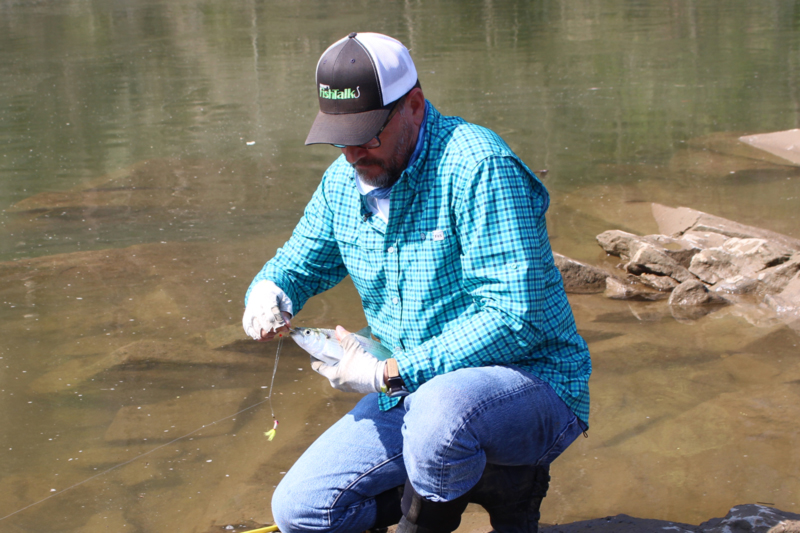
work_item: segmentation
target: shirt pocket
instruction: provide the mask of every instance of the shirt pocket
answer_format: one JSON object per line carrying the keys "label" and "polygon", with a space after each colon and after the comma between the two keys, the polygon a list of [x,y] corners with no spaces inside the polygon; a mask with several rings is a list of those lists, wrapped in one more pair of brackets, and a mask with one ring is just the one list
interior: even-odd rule
{"label": "shirt pocket", "polygon": [[449,227],[418,231],[407,238],[406,245],[402,251],[402,265],[405,275],[405,298],[412,298],[418,301],[439,301],[451,298],[461,292],[461,272],[460,247],[455,234]]}
{"label": "shirt pocket", "polygon": [[344,229],[336,235],[342,257],[346,267],[363,300],[374,298],[374,296],[385,284],[384,261],[385,263],[384,235],[374,229],[367,223],[362,223],[357,226]]}

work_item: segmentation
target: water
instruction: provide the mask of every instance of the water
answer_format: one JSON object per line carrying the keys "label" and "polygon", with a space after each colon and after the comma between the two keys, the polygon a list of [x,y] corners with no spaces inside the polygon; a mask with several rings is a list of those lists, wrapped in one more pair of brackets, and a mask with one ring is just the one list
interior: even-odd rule
{"label": "water", "polygon": [[[225,525],[269,523],[272,488],[306,446],[355,402],[311,372],[306,357],[291,343],[284,345],[272,400],[281,426],[273,443],[262,435],[273,425],[266,399],[275,347],[248,342],[239,333],[243,294],[254,274],[288,237],[335,149],[302,145],[316,110],[312,77],[317,58],[331,42],[356,29],[391,33],[411,47],[426,95],[440,110],[495,129],[533,169],[549,169],[545,181],[553,197],[548,221],[554,250],[593,263],[606,261],[593,237],[606,229],[655,232],[648,202],[686,206],[799,237],[800,173],[789,167],[730,155],[736,135],[798,128],[800,53],[800,6],[795,2],[634,1],[582,2],[404,2],[386,3],[137,1],[31,3],[0,1],[0,316],[3,342],[0,346],[0,517],[3,531],[214,531]],[[594,359],[592,429],[553,465],[553,484],[543,509],[543,522],[562,522],[622,513],[697,523],[740,503],[763,502],[798,513],[798,333],[764,311],[729,308],[696,321],[676,321],[664,304],[615,302],[596,294],[570,296],[580,330],[589,341]],[[310,302],[296,322],[319,327],[363,327],[358,295],[347,282]]]}

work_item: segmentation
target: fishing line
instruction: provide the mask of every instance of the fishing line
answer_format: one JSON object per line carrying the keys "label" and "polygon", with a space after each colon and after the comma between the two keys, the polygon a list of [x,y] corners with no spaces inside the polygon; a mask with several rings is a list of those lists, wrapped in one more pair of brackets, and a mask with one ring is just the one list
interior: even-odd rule
{"label": "fishing line", "polygon": [[[260,401],[233,414],[202,426],[184,435],[141,454],[81,481],[26,506],[20,509],[0,518],[1,521],[30,508],[81,485],[137,460],[185,438],[203,429],[214,425],[236,416],[266,402],[270,401],[271,408],[272,385],[271,383],[269,395],[266,399]],[[275,371],[273,371],[272,381],[274,384]],[[279,340],[278,354],[280,350],[280,342]],[[277,420],[275,420],[275,427],[277,427]],[[275,367],[277,368],[277,355]]]}
{"label": "fishing line", "polygon": [[283,339],[282,335],[279,335],[275,359],[269,391],[267,399],[271,410],[271,414],[274,422],[273,424],[273,428],[265,433],[269,441],[273,440],[275,436],[278,425],[278,421],[275,415],[272,403],[272,397],[274,381],[278,366],[279,356],[281,350]]}

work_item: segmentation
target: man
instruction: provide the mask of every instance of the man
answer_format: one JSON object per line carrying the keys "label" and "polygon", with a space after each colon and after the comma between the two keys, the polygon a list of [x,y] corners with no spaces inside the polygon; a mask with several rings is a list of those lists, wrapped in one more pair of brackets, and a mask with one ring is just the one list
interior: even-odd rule
{"label": "man", "polygon": [[334,366],[313,359],[312,367],[339,390],[369,394],[310,446],[276,488],[272,512],[282,532],[317,531],[354,532],[398,523],[398,532],[453,532],[469,500],[485,505],[497,532],[536,531],[540,503],[548,484],[547,467],[588,425],[588,381],[591,365],[586,344],[577,333],[558,270],[554,265],[545,225],[548,197],[543,185],[496,134],[458,118],[442,116],[424,97],[409,52],[399,41],[376,33],[353,33],[330,46],[319,60],[316,77],[320,109],[305,144],[326,143],[341,148],[342,155],[329,167],[290,240],[255,278],[247,294],[244,328],[256,340],[270,340],[307,301],[350,275],[359,293],[372,332],[394,355],[385,362],[369,355],[343,327],[336,330],[345,355]]}

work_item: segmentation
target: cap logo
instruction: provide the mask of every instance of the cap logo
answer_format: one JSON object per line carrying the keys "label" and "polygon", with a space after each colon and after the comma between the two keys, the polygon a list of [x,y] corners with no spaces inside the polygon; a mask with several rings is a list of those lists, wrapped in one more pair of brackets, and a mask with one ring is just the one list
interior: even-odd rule
{"label": "cap logo", "polygon": [[360,86],[358,86],[354,89],[348,88],[342,90],[336,89],[331,89],[329,85],[319,84],[319,97],[321,98],[334,100],[353,99],[358,99],[360,96]]}

